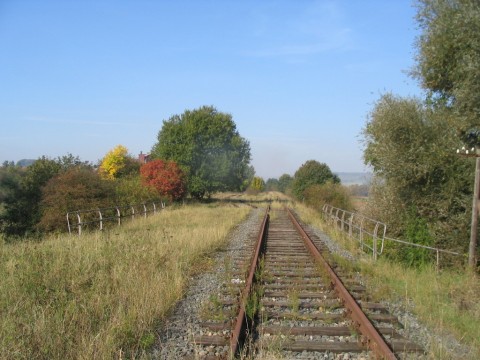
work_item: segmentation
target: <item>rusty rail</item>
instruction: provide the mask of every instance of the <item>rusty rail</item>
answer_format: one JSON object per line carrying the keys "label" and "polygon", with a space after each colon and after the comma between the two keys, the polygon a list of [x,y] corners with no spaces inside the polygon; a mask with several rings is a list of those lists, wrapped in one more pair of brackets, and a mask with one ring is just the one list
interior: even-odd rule
{"label": "rusty rail", "polygon": [[313,257],[324,267],[330,278],[333,286],[335,290],[344,303],[345,307],[348,309],[350,317],[355,323],[359,331],[364,337],[367,346],[378,356],[384,359],[397,359],[397,358],[384,339],[364,313],[359,305],[345,287],[340,279],[322,255],[298,222],[290,209],[286,209],[291,220],[301,235],[306,245]]}
{"label": "rusty rail", "polygon": [[230,352],[233,357],[239,352],[239,348],[245,337],[246,321],[246,311],[245,307],[251,292],[254,280],[255,273],[260,259],[261,253],[263,252],[269,221],[269,213],[270,207],[267,208],[256,242],[255,249],[245,286],[242,292],[240,303],[240,307],[230,339]]}

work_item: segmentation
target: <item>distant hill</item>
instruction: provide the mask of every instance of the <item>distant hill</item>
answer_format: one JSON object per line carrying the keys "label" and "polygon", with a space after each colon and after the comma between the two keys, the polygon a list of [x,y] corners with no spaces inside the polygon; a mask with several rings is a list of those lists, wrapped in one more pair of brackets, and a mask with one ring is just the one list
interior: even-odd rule
{"label": "distant hill", "polygon": [[372,175],[371,173],[365,172],[338,172],[334,173],[340,178],[342,184],[345,185],[363,185],[367,184],[371,181]]}
{"label": "distant hill", "polygon": [[17,162],[16,165],[22,167],[27,167],[33,164],[36,160],[34,159],[22,159]]}

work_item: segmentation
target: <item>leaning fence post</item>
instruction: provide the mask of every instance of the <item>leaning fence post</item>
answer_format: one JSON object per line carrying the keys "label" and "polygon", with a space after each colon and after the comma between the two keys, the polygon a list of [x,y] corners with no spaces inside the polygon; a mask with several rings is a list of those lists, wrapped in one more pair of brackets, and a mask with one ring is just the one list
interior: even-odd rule
{"label": "leaning fence post", "polygon": [[156,213],[156,206],[154,202],[152,202],[153,206],[153,211],[155,215]]}

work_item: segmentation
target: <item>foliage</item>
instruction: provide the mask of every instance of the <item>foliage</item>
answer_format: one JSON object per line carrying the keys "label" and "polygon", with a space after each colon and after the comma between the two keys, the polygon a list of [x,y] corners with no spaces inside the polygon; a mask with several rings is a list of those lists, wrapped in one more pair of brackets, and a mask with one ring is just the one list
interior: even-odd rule
{"label": "foliage", "polygon": [[124,206],[144,203],[154,199],[158,198],[158,194],[157,190],[149,186],[145,186],[140,175],[129,175],[115,180],[115,191],[116,205],[120,206]]}
{"label": "foliage", "polygon": [[289,191],[293,182],[293,178],[291,175],[287,174],[284,174],[280,176],[278,183],[278,187],[280,192],[287,194]]}
{"label": "foliage", "polygon": [[112,184],[101,179],[97,172],[91,168],[83,166],[75,166],[65,171],[50,179],[42,189],[42,198],[40,203],[41,219],[37,226],[41,231],[66,230],[66,224],[65,215],[68,211],[79,210],[85,210],[113,206],[112,202],[114,191]]}
{"label": "foliage", "polygon": [[252,194],[257,194],[260,192],[264,191],[265,187],[265,183],[263,179],[263,178],[255,176],[254,177],[248,189],[247,188],[247,193]]}
{"label": "foliage", "polygon": [[113,180],[120,177],[132,174],[137,173],[140,165],[133,157],[128,154],[128,149],[122,145],[118,145],[108,152],[101,161],[99,170],[101,175],[103,179]]}
{"label": "foliage", "polygon": [[306,162],[296,171],[292,185],[292,189],[294,196],[298,199],[303,199],[304,195],[304,191],[310,186],[316,184],[321,185],[327,182],[340,183],[340,180],[337,175],[333,174],[330,169],[325,163],[321,163],[314,160],[310,160]]}
{"label": "foliage", "polygon": [[348,189],[337,183],[328,182],[322,185],[317,184],[311,185],[304,190],[303,196],[305,203],[318,211],[322,211],[323,205],[328,204],[341,209],[352,210],[353,207]]}
{"label": "foliage", "polygon": [[372,217],[387,223],[392,235],[404,235],[407,228],[408,209],[415,207],[419,217],[430,223],[430,230],[436,246],[458,250],[465,250],[468,236],[468,223],[471,199],[471,182],[473,178],[473,163],[457,156],[454,150],[458,142],[458,137],[450,125],[450,119],[446,113],[424,107],[418,99],[396,97],[390,94],[384,94],[376,103],[363,132],[366,147],[364,154],[366,164],[372,166],[377,177],[371,189],[369,212]]}
{"label": "foliage", "polygon": [[39,205],[42,194],[41,189],[49,180],[58,174],[72,167],[78,166],[91,167],[88,162],[82,162],[78,157],[68,154],[59,158],[51,159],[44,156],[38,159],[31,165],[25,168],[17,166],[13,167],[10,163],[7,168],[2,168],[1,172],[5,175],[0,177],[0,194],[2,194],[2,208],[0,212],[0,231],[8,235],[22,235],[28,232],[34,231],[41,217],[41,213]]}
{"label": "foliage", "polygon": [[191,111],[187,109],[182,115],[175,115],[163,122],[163,126],[158,135],[158,140],[151,152],[153,158],[175,161],[186,173],[189,194],[196,198],[202,198],[218,191],[236,191],[240,189],[248,175],[250,156],[250,147],[248,142],[240,136],[230,114],[218,112],[214,107],[206,106]]}
{"label": "foliage", "polygon": [[480,3],[476,0],[417,0],[417,20],[422,33],[417,42],[417,65],[412,74],[419,80],[423,87],[429,91],[431,101],[437,106],[446,106],[452,109],[455,116],[455,127],[463,137],[473,127],[477,127],[480,122],[480,63]]}
{"label": "foliage", "polygon": [[[3,199],[4,210],[1,217],[2,231],[8,235],[21,235],[28,231],[32,231],[40,219],[39,203],[41,199],[41,189],[46,183],[51,178],[60,172],[62,168],[62,163],[58,160],[53,160],[46,157],[41,157],[31,165],[25,169],[21,176],[9,177],[9,181],[3,181],[1,185],[8,195]],[[16,174],[21,174],[18,170]]]}
{"label": "foliage", "polygon": [[265,183],[265,190],[268,191],[279,191],[279,180],[274,178],[269,178]]}
{"label": "foliage", "polygon": [[184,182],[185,177],[183,172],[175,162],[156,159],[141,166],[140,171],[143,183],[156,189],[159,195],[167,198],[171,201],[175,201],[183,198],[186,192],[185,181]]}

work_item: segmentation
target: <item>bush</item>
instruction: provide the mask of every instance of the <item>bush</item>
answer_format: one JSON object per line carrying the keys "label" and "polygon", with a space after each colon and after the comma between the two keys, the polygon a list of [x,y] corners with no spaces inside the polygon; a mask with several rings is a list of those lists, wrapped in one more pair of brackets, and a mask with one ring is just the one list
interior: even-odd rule
{"label": "bush", "polygon": [[185,175],[175,162],[157,159],[141,166],[140,171],[143,183],[155,189],[161,197],[165,197],[172,201],[182,199],[186,193]]}
{"label": "bush", "polygon": [[42,190],[42,198],[40,205],[41,219],[37,226],[38,229],[43,231],[62,230],[66,230],[66,223],[65,216],[68,211],[92,209],[113,206],[114,191],[113,184],[107,181],[103,181],[95,171],[87,167],[79,166],[70,169],[56,176],[49,180]]}
{"label": "bush", "polygon": [[353,209],[348,190],[343,186],[339,184],[329,182],[322,185],[315,184],[310,186],[304,191],[303,195],[306,204],[314,208],[319,211],[321,211],[324,204],[328,204],[342,209],[349,210]]}

